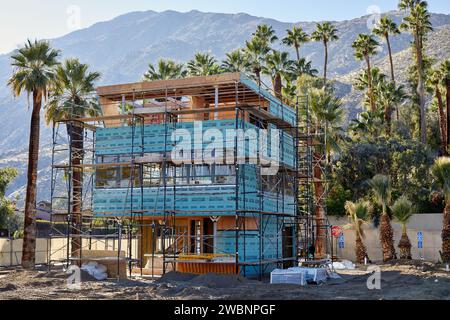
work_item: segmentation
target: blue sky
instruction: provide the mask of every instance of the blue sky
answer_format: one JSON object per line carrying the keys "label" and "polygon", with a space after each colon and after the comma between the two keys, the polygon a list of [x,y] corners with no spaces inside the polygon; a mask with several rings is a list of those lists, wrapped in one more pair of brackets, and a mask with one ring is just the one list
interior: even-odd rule
{"label": "blue sky", "polygon": [[[398,0],[77,0],[47,0],[43,1],[29,0],[2,0],[0,7],[0,29],[2,33],[0,40],[0,53],[5,53],[15,48],[29,38],[52,38],[66,34],[78,27],[87,27],[98,21],[108,20],[118,15],[133,11],[143,11],[147,10],[162,11],[166,10],[189,11],[194,9],[202,11],[230,13],[244,12],[254,15],[268,17],[287,22],[327,20],[344,20],[362,16],[373,10],[378,8],[383,12],[396,8]],[[428,0],[431,12],[450,13],[450,0]]]}

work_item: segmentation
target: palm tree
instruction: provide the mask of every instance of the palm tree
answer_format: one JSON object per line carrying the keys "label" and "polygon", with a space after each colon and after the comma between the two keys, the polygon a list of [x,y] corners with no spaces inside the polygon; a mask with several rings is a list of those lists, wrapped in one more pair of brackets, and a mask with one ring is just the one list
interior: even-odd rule
{"label": "palm tree", "polygon": [[370,101],[371,111],[375,111],[376,107],[375,102],[373,89],[373,85],[371,75],[371,70],[370,57],[376,53],[376,49],[379,44],[372,35],[364,34],[359,34],[357,38],[353,43],[352,46],[355,50],[355,58],[359,60],[365,60],[367,65],[368,85],[369,95]]}
{"label": "palm tree", "polygon": [[377,202],[382,208],[382,212],[380,224],[380,238],[383,254],[383,261],[388,261],[394,259],[395,255],[395,252],[393,236],[393,230],[390,222],[390,218],[387,209],[391,200],[391,194],[392,190],[390,178],[387,176],[379,174],[375,176],[369,181],[369,185],[373,192]]}
{"label": "palm tree", "polygon": [[221,67],[224,72],[246,72],[249,68],[249,63],[247,59],[246,60],[245,52],[241,49],[237,49],[226,54],[226,59],[222,62],[222,66]]}
{"label": "palm tree", "polygon": [[208,53],[202,54],[204,53],[195,53],[194,59],[190,60],[187,64],[188,73],[192,76],[207,76],[217,74],[221,72],[220,66],[215,58]]}
{"label": "palm tree", "polygon": [[176,62],[172,60],[168,60],[160,59],[157,63],[157,69],[151,62],[147,71],[143,77],[144,81],[164,80],[173,79],[177,79],[181,78],[185,76],[184,65]]}
{"label": "palm tree", "polygon": [[431,22],[431,16],[427,9],[428,5],[426,1],[418,0],[400,0],[399,5],[399,9],[409,11],[409,15],[404,18],[400,28],[404,30],[407,30],[413,34],[413,50],[416,61],[417,73],[417,94],[419,98],[420,118],[421,140],[423,144],[426,144],[426,112],[425,105],[426,101],[425,96],[425,82],[424,59],[424,42],[428,33],[433,30]]}
{"label": "palm tree", "polygon": [[297,91],[297,87],[294,83],[294,82],[289,79],[288,79],[285,86],[283,86],[282,91],[282,96],[285,103],[289,105],[295,105],[296,103]]}
{"label": "palm tree", "polygon": [[371,85],[373,89],[373,99],[377,110],[378,103],[379,105],[378,96],[376,90],[380,85],[386,83],[386,75],[381,72],[379,68],[375,67],[371,68],[370,75],[366,69],[358,75],[353,84],[354,89],[360,91],[365,92],[364,97],[363,104],[369,110],[373,113],[375,113],[372,108],[372,97],[369,89]]}
{"label": "palm tree", "polygon": [[384,18],[381,18],[376,28],[373,29],[373,33],[378,36],[384,38],[387,44],[390,64],[391,77],[391,81],[395,83],[395,75],[393,62],[391,46],[390,41],[390,35],[395,35],[400,34],[400,32],[396,23],[391,19],[387,17],[382,17]]}
{"label": "palm tree", "polygon": [[363,264],[368,256],[366,247],[363,242],[363,238],[365,237],[363,228],[362,227],[363,225],[368,219],[372,210],[371,204],[367,201],[359,201],[355,203],[348,200],[345,204],[345,209],[349,218],[351,225],[355,232],[355,249],[356,263]]}
{"label": "palm tree", "polygon": [[256,31],[252,34],[254,38],[257,38],[261,40],[264,45],[265,46],[269,48],[271,44],[275,42],[278,38],[273,27],[266,24],[260,24],[262,25],[258,25]]}
{"label": "palm tree", "polygon": [[[101,114],[101,109],[95,98],[86,97],[94,91],[94,84],[100,77],[99,72],[90,72],[87,64],[80,63],[78,59],[67,59],[57,69],[55,82],[52,88],[50,98],[46,106],[46,119],[47,123],[58,121],[62,119],[69,120],[91,116],[95,116]],[[84,127],[74,120],[73,122],[67,122],[67,130],[69,138],[72,157],[71,161],[72,173],[71,181],[72,187],[72,229],[71,233],[76,235],[80,233],[82,220],[83,186],[83,169],[81,165],[83,161],[84,149]],[[71,248],[72,256],[75,257],[79,255],[81,246],[81,239],[76,236],[72,238]]]}
{"label": "palm tree", "polygon": [[442,154],[446,156],[448,155],[448,146],[447,135],[448,125],[447,120],[444,109],[444,105],[441,90],[441,85],[445,83],[444,80],[444,76],[442,73],[442,68],[437,69],[432,71],[431,75],[428,77],[427,82],[428,86],[435,92],[435,97],[437,101],[439,116],[440,133],[441,149]]}
{"label": "palm tree", "polygon": [[323,43],[325,52],[324,71],[324,76],[323,74],[324,82],[324,86],[326,85],[327,75],[328,53],[328,45],[330,41],[335,41],[339,39],[337,35],[338,30],[329,22],[322,23],[318,23],[315,31],[311,34],[311,39],[315,41],[320,41]]}
{"label": "palm tree", "polygon": [[331,132],[337,132],[337,128],[341,125],[343,119],[342,101],[324,88],[320,89],[313,88],[309,90],[309,103],[311,115],[311,120],[313,124],[312,134],[318,133],[319,128],[324,128],[327,132],[327,137],[325,145],[325,149],[315,146],[313,153],[313,172],[314,194],[316,206],[315,207],[316,229],[316,250],[317,256],[324,256],[326,251],[326,231],[324,225],[326,217],[325,212],[325,205],[324,201],[325,187],[323,183],[323,173],[322,169],[325,164],[327,150],[335,149],[338,143]]}
{"label": "palm tree", "polygon": [[309,37],[307,33],[303,31],[302,27],[293,26],[292,30],[286,30],[287,34],[283,39],[282,42],[286,45],[294,48],[296,52],[297,60],[297,62],[300,62],[300,46],[305,43],[309,42]]}
{"label": "palm tree", "polygon": [[445,206],[443,216],[443,227],[441,236],[442,238],[442,245],[441,258],[444,263],[450,263],[450,157],[439,157],[435,162],[431,169],[432,174],[436,182],[439,186],[443,190],[445,199]]}
{"label": "palm tree", "polygon": [[370,136],[375,137],[379,135],[380,120],[382,116],[378,110],[374,113],[369,110],[364,112],[359,113],[355,119],[351,120],[349,127],[351,131],[353,131],[356,136],[360,138]]}
{"label": "palm tree", "polygon": [[245,55],[253,74],[256,79],[259,86],[261,85],[261,72],[263,68],[265,61],[266,56],[270,49],[266,46],[264,44],[259,38],[253,37],[250,41],[246,41]]}
{"label": "palm tree", "polygon": [[390,136],[392,129],[392,114],[395,108],[398,110],[397,106],[406,100],[407,96],[402,85],[397,87],[394,82],[384,82],[386,81],[378,83],[375,89],[375,94],[380,103],[384,110],[384,119],[386,127],[386,134]]}
{"label": "palm tree", "polygon": [[391,209],[394,217],[401,223],[402,227],[402,235],[398,245],[398,247],[400,250],[400,259],[412,259],[411,252],[411,243],[409,238],[407,234],[407,224],[412,216],[412,204],[406,196],[402,196],[395,202]]}
{"label": "palm tree", "polygon": [[265,65],[262,70],[263,73],[270,76],[272,80],[273,88],[275,95],[278,99],[282,100],[282,80],[289,78],[289,74],[292,62],[289,58],[289,54],[287,52],[283,52],[272,50],[272,53],[266,56],[266,61]]}
{"label": "palm tree", "polygon": [[302,58],[298,61],[293,61],[291,65],[291,72],[290,70],[291,76],[291,80],[295,80],[299,76],[305,74],[312,76],[316,76],[318,72],[317,69],[314,69],[311,64],[311,60],[307,62],[304,58]]}
{"label": "palm tree", "polygon": [[27,185],[24,219],[24,231],[22,261],[22,266],[27,269],[33,268],[35,264],[36,230],[36,217],[35,213],[36,203],[36,190],[38,159],[39,152],[40,120],[40,112],[43,99],[45,99],[49,88],[54,78],[55,72],[54,68],[58,64],[57,59],[59,55],[59,51],[52,49],[48,41],[36,41],[32,42],[29,40],[25,45],[12,55],[12,61],[11,65],[15,68],[13,74],[8,81],[8,85],[12,88],[14,96],[19,96],[24,91],[33,96],[33,106],[31,120],[28,162]]}

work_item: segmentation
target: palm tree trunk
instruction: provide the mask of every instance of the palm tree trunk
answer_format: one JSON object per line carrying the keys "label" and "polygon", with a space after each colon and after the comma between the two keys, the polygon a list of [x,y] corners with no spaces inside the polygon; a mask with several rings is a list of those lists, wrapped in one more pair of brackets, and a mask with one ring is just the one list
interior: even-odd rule
{"label": "palm tree trunk", "polygon": [[324,198],[324,194],[325,192],[322,180],[323,179],[322,175],[321,166],[320,162],[322,157],[321,154],[315,152],[313,156],[314,160],[313,169],[314,193],[315,193],[315,209],[316,231],[315,256],[319,258],[325,257],[326,253],[326,236],[325,223]]}
{"label": "palm tree trunk", "polygon": [[385,35],[386,40],[387,44],[389,57],[390,63],[391,80],[395,85],[395,78],[394,67],[393,62],[392,53],[389,36],[387,35]]}
{"label": "palm tree trunk", "polygon": [[373,89],[372,79],[371,70],[370,58],[367,56],[365,56],[365,58],[367,66],[368,81],[369,91],[369,95],[371,110],[373,112],[377,111],[376,110],[374,98]]}
{"label": "palm tree trunk", "polygon": [[448,142],[447,144],[446,119],[442,98],[442,94],[441,93],[438,85],[436,85],[435,88],[436,97],[438,102],[439,119],[441,140],[441,150],[443,155],[446,156],[448,155],[447,148]]}
{"label": "palm tree trunk", "polygon": [[388,104],[386,107],[385,105],[384,118],[384,119],[386,123],[386,131],[388,135],[391,133],[392,127],[392,109]]}
{"label": "palm tree trunk", "polygon": [[402,235],[398,245],[398,247],[400,250],[400,259],[410,260],[412,259],[411,250],[411,243],[407,234],[406,230],[406,226],[404,223],[402,226]]}
{"label": "palm tree trunk", "polygon": [[442,247],[441,258],[444,263],[449,263],[450,261],[450,203],[446,202],[446,205],[444,209],[443,218],[443,229],[441,234],[442,240]]}
{"label": "palm tree trunk", "polygon": [[446,113],[447,117],[446,124],[447,142],[448,144],[450,141],[450,79],[446,79],[445,84],[446,82]]}
{"label": "palm tree trunk", "polygon": [[80,255],[80,251],[82,244],[81,237],[80,239],[82,224],[82,200],[83,178],[83,171],[81,166],[83,157],[83,147],[84,145],[83,128],[80,124],[76,123],[69,123],[67,128],[69,132],[71,152],[72,156],[71,160],[72,172],[72,213],[71,219],[72,225],[71,232],[72,236],[71,243],[71,253],[72,257],[77,257]]}
{"label": "palm tree trunk", "polygon": [[365,246],[359,234],[357,234],[356,236],[355,251],[356,261],[358,264],[362,264],[366,261],[364,261],[367,256],[367,251]]}
{"label": "palm tree trunk", "polygon": [[260,69],[255,69],[254,71],[257,78],[259,88],[261,85],[261,77],[260,73],[261,73]]}
{"label": "palm tree trunk", "polygon": [[423,59],[422,46],[422,42],[419,35],[417,33],[416,38],[416,54],[418,73],[418,78],[417,93],[419,98],[420,116],[421,140],[421,141],[425,145],[427,140],[426,123],[425,96],[424,78],[423,71]]}
{"label": "palm tree trunk", "polygon": [[295,47],[297,59],[298,62],[300,62],[300,53],[299,49],[300,50],[298,45],[295,46]]}
{"label": "palm tree trunk", "polygon": [[42,102],[42,92],[38,91],[33,91],[33,109],[31,119],[29,143],[28,168],[27,177],[27,185],[24,218],[24,232],[21,264],[23,268],[30,269],[34,268],[35,264],[36,234],[36,195],[37,175],[40,135],[40,113]]}
{"label": "palm tree trunk", "polygon": [[275,95],[281,102],[282,99],[282,80],[280,75],[278,74],[277,74],[274,79],[273,83]]}
{"label": "palm tree trunk", "polygon": [[382,248],[383,254],[383,261],[385,262],[394,259],[395,255],[395,251],[393,239],[393,230],[390,221],[389,215],[384,211],[381,216],[380,223],[380,240]]}
{"label": "palm tree trunk", "polygon": [[324,87],[326,86],[327,76],[327,70],[328,56],[328,52],[327,43],[328,42],[324,41],[325,54],[324,69]]}
{"label": "palm tree trunk", "polygon": [[[391,80],[395,86],[396,83],[395,78],[395,73],[393,61],[392,52],[389,35],[387,33],[385,36],[388,49],[388,50],[390,65]],[[398,122],[399,120],[399,110],[397,105],[395,108],[396,114],[396,118]],[[390,129],[389,130],[390,132]]]}

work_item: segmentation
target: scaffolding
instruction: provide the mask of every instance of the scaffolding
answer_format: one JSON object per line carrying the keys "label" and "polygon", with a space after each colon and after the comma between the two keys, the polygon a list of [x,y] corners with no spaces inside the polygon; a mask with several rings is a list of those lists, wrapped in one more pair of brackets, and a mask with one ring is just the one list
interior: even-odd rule
{"label": "scaffolding", "polygon": [[[234,216],[234,224],[225,240],[234,240],[234,253],[226,252],[218,253],[234,257],[234,273],[251,274],[261,279],[270,267],[283,268],[296,265],[300,259],[316,259],[310,248],[317,244],[318,237],[323,237],[324,243],[332,243],[329,237],[329,224],[326,218],[326,154],[324,146],[327,134],[312,126],[307,97],[298,97],[295,109],[295,119],[293,123],[286,120],[282,110],[277,116],[270,113],[262,101],[267,98],[262,87],[250,88],[235,80],[219,82],[207,87],[198,85],[172,86],[170,80],[152,88],[119,92],[109,97],[107,104],[121,108],[120,114],[55,121],[53,130],[51,202],[52,208],[51,232],[49,239],[49,267],[58,262],[80,264],[83,260],[83,250],[90,250],[93,240],[103,242],[107,248],[109,241],[113,240],[113,250],[117,249],[117,275],[120,275],[122,242],[126,238],[126,264],[130,276],[137,267],[142,277],[144,266],[144,228],[151,228],[151,277],[155,276],[154,264],[158,233],[160,238],[163,274],[170,270],[176,271],[179,262],[190,263],[189,259],[179,257],[193,252],[217,251],[217,235],[204,235],[196,224],[193,233],[177,227],[177,220],[194,215],[200,215],[211,218],[215,229],[221,215]],[[170,152],[175,144],[172,140],[172,133],[180,122],[210,119],[217,120],[220,113],[233,114],[234,128],[244,130],[247,122],[260,129],[277,129],[281,131],[281,154],[284,154],[286,134],[293,138],[294,158],[292,167],[280,161],[280,170],[275,176],[265,176],[262,172],[262,165],[255,166],[256,192],[248,187],[247,175],[253,169],[240,159],[237,134],[232,142],[234,146],[233,169],[234,208],[225,210],[192,210],[180,209],[180,203],[189,191],[185,191],[183,167],[171,160]],[[128,168],[129,181],[127,186],[121,185],[121,189],[126,191],[121,212],[101,212],[94,210],[93,199],[96,187],[96,171],[102,168],[114,168],[119,167]],[[100,162],[96,150],[96,130],[111,126],[128,126],[131,133],[131,144],[125,153],[118,153],[129,161]],[[146,151],[145,124],[163,124],[163,151],[150,157]],[[214,104],[214,108],[188,109],[183,100],[184,96],[199,98]],[[54,238],[66,239],[64,246],[56,251],[62,250],[66,252],[64,259],[54,259],[51,244]],[[144,191],[149,188],[156,189],[154,209],[144,208]],[[256,238],[258,245],[257,259],[249,259],[247,242]],[[270,192],[277,209],[273,211],[264,211],[266,198]],[[248,208],[246,199],[256,195],[258,208]],[[286,204],[288,190],[292,195],[293,212],[288,212]],[[80,128],[78,137],[66,130],[66,138],[62,130],[76,126]],[[320,194],[316,193],[320,182],[324,187]],[[81,196],[75,196],[80,185],[83,191]],[[275,230],[268,231],[268,226],[273,224],[275,219]],[[79,238],[77,250],[73,250],[75,240]],[[159,193],[162,193],[162,204],[158,206]],[[323,215],[322,219],[315,216],[319,209]],[[328,253],[334,249],[327,244],[325,249]],[[275,254],[265,256],[268,249]],[[218,105],[220,88],[221,107]],[[80,181],[74,183],[74,174]],[[254,222],[254,226],[246,226],[249,222]],[[262,156],[258,147],[258,159]],[[194,146],[194,160],[197,151]],[[269,186],[267,193],[263,186]]]}

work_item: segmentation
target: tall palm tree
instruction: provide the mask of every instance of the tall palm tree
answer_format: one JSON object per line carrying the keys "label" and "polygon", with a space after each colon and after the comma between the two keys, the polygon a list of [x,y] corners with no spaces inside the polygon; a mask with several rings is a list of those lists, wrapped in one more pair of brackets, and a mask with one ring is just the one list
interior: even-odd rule
{"label": "tall palm tree", "polygon": [[265,63],[265,58],[269,51],[269,49],[259,38],[253,37],[250,41],[246,41],[245,54],[251,70],[259,86],[261,85],[261,73]]}
{"label": "tall palm tree", "polygon": [[412,216],[412,202],[408,200],[407,196],[403,196],[396,200],[396,201],[391,208],[394,217],[401,223],[402,227],[402,235],[398,245],[398,247],[400,250],[400,259],[412,259],[411,252],[411,243],[409,238],[407,234],[407,224]]}
{"label": "tall palm tree", "polygon": [[237,49],[226,54],[226,59],[222,62],[222,66],[221,67],[223,71],[228,72],[244,72],[248,71],[249,67],[249,63],[247,59],[246,60],[245,52],[241,49]]}
{"label": "tall palm tree", "polygon": [[419,99],[420,117],[421,141],[424,145],[427,141],[426,128],[426,112],[425,105],[426,101],[425,96],[425,79],[424,56],[424,42],[428,33],[433,30],[431,22],[431,16],[428,10],[428,5],[426,1],[418,0],[400,0],[399,5],[399,9],[408,11],[409,15],[404,18],[400,28],[411,32],[413,36],[413,52],[416,60],[417,74],[417,94]]}
{"label": "tall palm tree", "polygon": [[431,169],[432,174],[436,182],[439,186],[443,190],[445,198],[445,206],[443,216],[443,227],[441,236],[442,238],[442,245],[441,258],[444,263],[450,263],[450,157],[442,157],[437,159]]}
{"label": "tall palm tree", "polygon": [[302,27],[293,26],[292,30],[288,29],[287,31],[286,29],[287,35],[283,38],[282,42],[286,45],[294,48],[296,52],[297,62],[300,62],[300,46],[305,43],[306,43],[310,40],[308,35],[307,33],[303,31]]}
{"label": "tall palm tree", "polygon": [[[95,98],[90,98],[87,96],[94,91],[94,84],[100,77],[100,73],[96,72],[90,72],[87,64],[80,63],[78,59],[67,59],[57,69],[55,82],[51,90],[50,98],[46,106],[46,119],[47,123],[58,121],[62,119],[69,120],[91,116],[95,116],[101,114],[101,109]],[[82,226],[83,194],[83,169],[81,165],[83,161],[84,151],[84,127],[74,120],[73,122],[67,122],[67,129],[72,156],[71,160],[72,174],[71,178],[72,190],[72,228],[71,233],[75,235],[79,234]],[[71,252],[73,257],[80,255],[81,242],[81,238],[74,236],[71,242]]]}
{"label": "tall palm tree", "polygon": [[441,85],[445,84],[444,79],[445,76],[442,74],[442,70],[443,69],[439,68],[432,71],[431,75],[428,77],[427,82],[428,86],[434,91],[438,107],[439,116],[440,134],[441,147],[441,151],[444,156],[448,155],[448,144],[447,137],[448,137],[447,133],[448,127],[447,118],[445,114],[444,104],[441,89]]}
{"label": "tall palm tree", "polygon": [[193,59],[188,62],[187,65],[188,73],[192,76],[207,76],[217,74],[221,72],[220,66],[217,61],[213,56],[208,53],[202,54],[204,53],[196,53]]}
{"label": "tall palm tree", "polygon": [[252,34],[254,38],[256,38],[260,39],[265,46],[269,48],[271,44],[275,42],[278,38],[275,31],[272,26],[270,26],[266,24],[260,24],[262,25],[258,25],[256,31]]}
{"label": "tall palm tree", "polygon": [[390,218],[387,209],[390,203],[391,199],[391,194],[392,190],[390,178],[384,175],[376,175],[369,181],[369,185],[373,192],[377,202],[382,208],[382,212],[380,222],[380,240],[382,248],[383,254],[383,261],[387,261],[391,260],[395,258],[395,250],[393,236],[393,230],[390,222]]}
{"label": "tall palm tree", "polygon": [[395,83],[395,76],[393,60],[392,55],[392,51],[390,41],[390,35],[397,35],[401,33],[397,25],[393,20],[388,17],[384,17],[380,19],[380,20],[377,26],[371,31],[376,35],[383,38],[386,41],[388,50],[390,65],[391,77],[391,81]]}
{"label": "tall palm tree", "polygon": [[12,55],[12,60],[11,64],[14,68],[13,73],[7,84],[12,88],[14,96],[20,96],[23,91],[26,91],[28,95],[32,95],[33,103],[30,131],[28,163],[27,184],[24,219],[24,231],[22,261],[22,266],[27,269],[33,268],[35,264],[36,230],[36,217],[35,213],[36,205],[36,189],[40,134],[40,111],[42,106],[42,102],[46,97],[49,88],[55,76],[55,66],[58,64],[57,59],[59,55],[59,51],[52,49],[48,41],[36,41],[32,42],[29,40],[25,45]]}
{"label": "tall palm tree", "polygon": [[369,95],[370,101],[371,111],[375,111],[376,107],[375,103],[375,99],[373,89],[373,85],[371,75],[371,70],[370,57],[376,53],[376,49],[379,44],[377,40],[371,35],[365,34],[359,34],[356,40],[353,42],[352,46],[355,50],[355,58],[359,60],[365,60],[367,66],[368,84]]}
{"label": "tall palm tree", "polygon": [[317,256],[324,256],[326,251],[326,232],[324,225],[326,219],[324,198],[325,190],[323,172],[322,168],[326,166],[326,158],[327,150],[334,148],[339,144],[334,138],[334,134],[328,134],[328,131],[332,132],[333,128],[338,128],[341,124],[343,119],[342,101],[324,88],[320,89],[309,89],[309,102],[312,125],[312,134],[319,133],[319,128],[324,128],[327,132],[327,138],[324,149],[316,145],[313,152],[313,175],[315,206],[316,230],[316,250]]}
{"label": "tall palm tree", "polygon": [[329,42],[338,40],[339,38],[337,34],[338,30],[329,22],[321,23],[316,24],[316,30],[311,34],[311,39],[315,41],[320,41],[323,43],[325,52],[324,71],[323,77],[324,79],[324,86],[326,85],[327,75],[328,53],[328,46]]}
{"label": "tall palm tree", "polygon": [[355,232],[355,249],[356,263],[363,264],[368,256],[366,247],[363,242],[365,235],[362,226],[368,219],[372,210],[371,204],[367,201],[359,201],[355,203],[348,200],[345,204],[345,209],[349,218],[351,225]]}
{"label": "tall palm tree", "polygon": [[177,79],[181,78],[185,76],[184,65],[176,62],[172,60],[168,60],[160,59],[157,63],[157,67],[150,63],[147,71],[142,78],[146,81],[160,80]]}
{"label": "tall palm tree", "polygon": [[283,86],[282,83],[283,79],[289,78],[289,74],[292,63],[287,52],[283,52],[272,50],[272,53],[266,56],[266,61],[265,65],[262,70],[263,73],[270,76],[272,80],[273,88],[276,97],[281,100],[282,98],[282,90]]}

